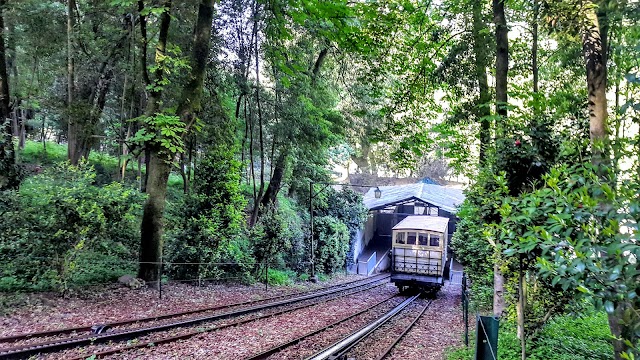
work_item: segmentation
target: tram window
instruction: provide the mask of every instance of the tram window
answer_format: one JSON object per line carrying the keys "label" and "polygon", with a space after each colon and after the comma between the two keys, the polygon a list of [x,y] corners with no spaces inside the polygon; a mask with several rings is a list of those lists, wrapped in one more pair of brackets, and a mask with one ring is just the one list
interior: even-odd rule
{"label": "tram window", "polygon": [[416,232],[408,232],[407,240],[407,244],[410,245],[415,245],[416,243]]}
{"label": "tram window", "polygon": [[398,232],[396,235],[396,243],[399,244],[405,244],[404,235],[406,234],[403,232]]}
{"label": "tram window", "polygon": [[421,233],[423,232],[419,233],[419,236],[418,241],[419,239],[418,245],[425,246],[429,245],[428,244],[428,234],[426,233]]}
{"label": "tram window", "polygon": [[430,246],[439,246],[440,238],[440,236],[438,235],[431,234],[430,237]]}

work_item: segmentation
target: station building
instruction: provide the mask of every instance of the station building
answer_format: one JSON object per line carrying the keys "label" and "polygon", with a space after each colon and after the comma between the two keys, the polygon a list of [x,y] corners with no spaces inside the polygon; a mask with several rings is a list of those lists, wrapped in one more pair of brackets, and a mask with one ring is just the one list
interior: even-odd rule
{"label": "station building", "polygon": [[364,227],[356,235],[353,258],[355,264],[348,269],[353,273],[369,275],[374,272],[380,272],[386,270],[390,264],[388,255],[391,249],[393,228],[408,216],[436,216],[448,218],[447,235],[447,243],[449,243],[456,228],[458,206],[464,201],[465,197],[461,189],[440,185],[424,183],[417,183],[413,184],[388,186],[380,186],[381,196],[376,199],[374,187],[364,195],[364,204],[369,210],[370,215]]}

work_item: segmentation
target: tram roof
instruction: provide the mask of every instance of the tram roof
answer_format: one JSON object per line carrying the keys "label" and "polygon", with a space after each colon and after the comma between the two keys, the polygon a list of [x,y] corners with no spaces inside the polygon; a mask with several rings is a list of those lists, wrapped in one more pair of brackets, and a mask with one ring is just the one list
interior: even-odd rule
{"label": "tram roof", "polygon": [[444,233],[446,230],[449,218],[444,217],[423,215],[421,216],[408,216],[393,227],[393,230],[412,229],[419,230],[423,230],[434,231]]}
{"label": "tram roof", "polygon": [[391,205],[395,205],[409,201],[418,201],[432,204],[452,214],[457,213],[457,206],[461,204],[465,198],[463,191],[460,189],[433,184],[417,183],[413,184],[390,186],[380,186],[379,188],[382,192],[380,198],[375,198],[375,189],[371,188],[365,195],[363,199],[365,205],[370,210],[379,210]]}

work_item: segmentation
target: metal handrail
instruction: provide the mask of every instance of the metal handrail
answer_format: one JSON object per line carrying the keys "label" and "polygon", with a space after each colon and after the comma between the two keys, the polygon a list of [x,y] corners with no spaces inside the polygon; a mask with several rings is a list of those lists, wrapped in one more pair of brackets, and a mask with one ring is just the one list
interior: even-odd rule
{"label": "metal handrail", "polygon": [[367,275],[370,275],[373,271],[375,268],[376,260],[377,256],[377,252],[374,251],[367,261]]}
{"label": "metal handrail", "polygon": [[370,275],[375,268],[376,262],[377,253],[374,251],[366,261],[358,261],[357,273],[360,274],[360,265],[366,265],[366,276]]}

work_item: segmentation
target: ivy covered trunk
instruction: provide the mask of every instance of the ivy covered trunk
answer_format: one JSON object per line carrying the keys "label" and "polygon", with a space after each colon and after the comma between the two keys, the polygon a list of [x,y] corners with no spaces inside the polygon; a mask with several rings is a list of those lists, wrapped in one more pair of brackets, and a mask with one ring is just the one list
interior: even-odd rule
{"label": "ivy covered trunk", "polygon": [[158,152],[162,150],[156,148],[151,151],[148,171],[149,175],[146,191],[148,196],[144,206],[141,227],[140,265],[138,276],[148,282],[153,286],[157,286],[157,281],[159,281],[160,269],[160,264],[162,260],[163,238],[163,218],[166,199],[168,178],[171,170],[171,166],[169,161]]}
{"label": "ivy covered trunk", "polygon": [[[141,239],[139,277],[151,283],[155,282],[159,283],[160,265],[163,249],[163,221],[166,198],[168,178],[171,171],[171,163],[174,159],[177,152],[183,151],[175,138],[161,138],[161,130],[154,123],[155,138],[148,143],[149,158],[146,189],[148,196],[144,209],[141,231]],[[184,127],[183,135],[188,135],[189,130],[193,127],[196,120],[196,112],[200,110],[203,85],[206,66],[209,56],[209,50],[214,9],[214,0],[202,0],[199,7],[194,34],[194,41],[191,68],[191,73],[182,93],[182,99],[177,112]],[[169,30],[170,18],[169,10],[171,2],[167,1],[168,6],[162,17],[159,42],[156,53],[156,63],[158,63],[158,51],[163,57]],[[156,116],[160,95],[160,91],[155,91],[147,109],[147,116],[152,117]],[[158,66],[156,73],[157,83],[163,78],[162,66]],[[175,134],[177,129],[172,129]],[[143,3],[140,7],[145,8]]]}

